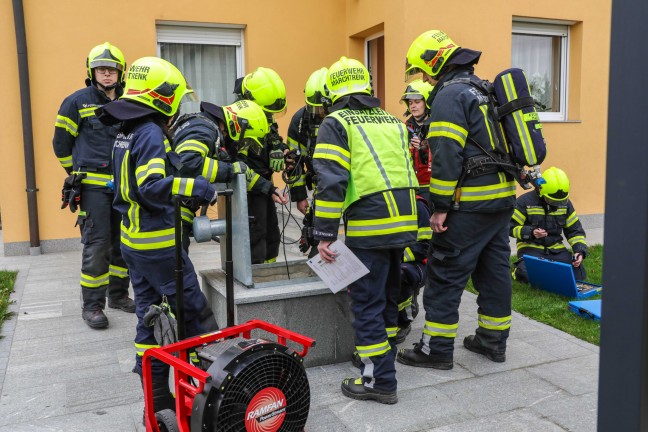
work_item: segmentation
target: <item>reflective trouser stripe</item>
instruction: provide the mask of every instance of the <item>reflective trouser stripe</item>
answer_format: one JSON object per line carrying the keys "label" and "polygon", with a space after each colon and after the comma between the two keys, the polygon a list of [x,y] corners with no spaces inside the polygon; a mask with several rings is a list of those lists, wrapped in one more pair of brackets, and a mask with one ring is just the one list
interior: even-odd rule
{"label": "reflective trouser stripe", "polygon": [[478,325],[483,328],[491,330],[502,331],[510,328],[512,316],[498,317],[492,317],[480,314],[478,314]]}
{"label": "reflective trouser stripe", "polygon": [[191,224],[192,223],[195,216],[195,213],[191,210],[190,209],[185,207],[181,207],[181,218],[185,221]]}
{"label": "reflective trouser stripe", "polygon": [[358,351],[360,357],[369,357],[378,356],[387,353],[391,348],[390,343],[386,340],[378,344],[371,345],[365,346],[356,346],[356,350]]}
{"label": "reflective trouser stripe", "polygon": [[458,326],[458,323],[452,324],[445,324],[426,321],[423,330],[423,334],[430,336],[434,336],[450,338],[455,338]]}
{"label": "reflective trouser stripe", "polygon": [[411,306],[412,304],[413,297],[411,296],[398,305],[398,310],[401,311],[407,307]]}
{"label": "reflective trouser stripe", "polygon": [[135,343],[135,348],[137,356],[138,356],[142,357],[147,349],[155,348],[159,348],[161,346],[159,345],[155,345],[141,344]]}
{"label": "reflective trouser stripe", "polygon": [[390,338],[394,338],[397,336],[398,328],[399,327],[390,327],[386,329],[388,339]]}
{"label": "reflective trouser stripe", "polygon": [[87,288],[97,288],[109,284],[109,273],[105,273],[96,277],[81,273],[80,285]]}
{"label": "reflective trouser stripe", "polygon": [[129,276],[128,273],[128,269],[126,268],[110,264],[109,268],[109,272],[110,276],[113,276],[121,278],[126,278]]}

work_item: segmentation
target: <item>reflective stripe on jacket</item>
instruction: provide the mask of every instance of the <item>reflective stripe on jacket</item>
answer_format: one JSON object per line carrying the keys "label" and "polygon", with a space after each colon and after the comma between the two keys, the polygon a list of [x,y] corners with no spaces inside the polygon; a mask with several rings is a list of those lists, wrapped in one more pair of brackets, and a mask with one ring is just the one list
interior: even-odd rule
{"label": "reflective stripe on jacket", "polygon": [[[89,86],[75,92],[64,100],[59,109],[56,120],[53,142],[54,152],[60,163],[67,172],[79,172],[88,173],[88,177],[82,181],[86,185],[105,186],[112,178],[113,170],[111,164],[113,144],[118,132],[115,127],[105,125],[99,121],[95,115],[95,110],[111,101],[102,91],[93,86]],[[117,87],[117,96],[121,95],[122,89]]]}
{"label": "reflective stripe on jacket", "polygon": [[[510,224],[510,236],[515,237],[518,250],[528,248],[543,249],[548,252],[565,250],[566,248],[563,242],[563,233],[574,252],[587,254],[587,249],[585,232],[570,200],[563,205],[555,206],[548,206],[535,190],[524,194],[517,199],[515,209]],[[545,229],[548,235],[541,238],[535,238],[532,231],[537,228]]]}
{"label": "reflective stripe on jacket", "polygon": [[344,212],[346,225],[346,244],[352,247],[367,248],[391,247],[411,244],[415,241],[418,229],[415,194],[418,185],[408,152],[407,134],[404,123],[380,108],[354,109],[345,108],[326,116],[320,127],[313,161],[318,177],[314,225],[314,237],[320,240],[331,240],[337,237],[340,217]]}
{"label": "reflective stripe on jacket", "polygon": [[[475,156],[484,156],[484,152],[470,140],[474,140],[487,151],[495,149],[492,128],[486,117],[488,99],[467,83],[460,83],[444,86],[445,82],[459,78],[468,77],[473,71],[465,68],[449,72],[438,82],[431,94],[431,109],[427,139],[433,156],[430,186],[431,208],[444,213],[450,210],[455,196],[455,191],[467,160]],[[502,172],[496,172],[477,177],[466,177],[461,186],[460,211],[480,211],[487,212],[514,207],[516,187],[514,179],[509,175]]]}
{"label": "reflective stripe on jacket", "polygon": [[173,195],[178,195],[195,198],[202,202],[210,201],[215,191],[204,177],[188,178],[175,177],[171,175],[171,169],[167,161],[167,148],[165,148],[165,137],[160,127],[152,122],[148,121],[135,126],[128,134],[120,133],[116,139],[113,155],[115,170],[115,195],[114,207],[122,214],[121,233],[121,246],[139,250],[147,250],[173,247],[175,243],[174,228],[174,206],[172,200]]}

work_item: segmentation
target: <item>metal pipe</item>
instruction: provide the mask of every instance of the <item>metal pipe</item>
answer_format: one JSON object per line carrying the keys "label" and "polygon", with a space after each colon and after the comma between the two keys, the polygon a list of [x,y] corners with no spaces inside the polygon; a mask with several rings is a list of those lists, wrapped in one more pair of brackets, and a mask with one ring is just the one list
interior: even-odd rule
{"label": "metal pipe", "polygon": [[233,191],[228,189],[224,193],[226,197],[226,298],[227,326],[230,327],[235,324],[234,301],[234,283],[233,260],[233,251],[232,253],[233,243],[232,239],[233,233],[232,199]]}
{"label": "metal pipe", "polygon": [[28,59],[23,5],[21,0],[13,0],[13,11],[15,27],[18,64],[22,122],[24,155],[25,163],[26,185],[30,241],[30,255],[40,255],[40,246],[37,195],[38,190],[36,186],[32,120]]}

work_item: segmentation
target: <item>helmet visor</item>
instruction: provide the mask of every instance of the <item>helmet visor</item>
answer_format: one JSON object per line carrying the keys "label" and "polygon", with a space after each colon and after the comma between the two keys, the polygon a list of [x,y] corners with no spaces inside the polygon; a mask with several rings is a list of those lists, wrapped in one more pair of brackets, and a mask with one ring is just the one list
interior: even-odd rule
{"label": "helmet visor", "polygon": [[93,69],[99,67],[108,67],[116,69],[120,71],[123,71],[123,65],[120,63],[114,60],[102,59],[98,59],[91,62],[90,63],[90,68]]}
{"label": "helmet visor", "polygon": [[253,137],[248,138],[244,138],[239,141],[238,146],[238,151],[246,151],[251,152],[259,156],[263,147],[261,143],[257,139]]}
{"label": "helmet visor", "polygon": [[407,82],[411,80],[415,75],[422,74],[424,71],[420,68],[412,66],[408,64],[407,64],[410,68],[406,69],[405,76],[405,81]]}
{"label": "helmet visor", "polygon": [[263,108],[267,111],[269,111],[275,113],[285,112],[287,107],[286,100],[287,99],[276,99],[273,103],[269,105],[265,105]]}

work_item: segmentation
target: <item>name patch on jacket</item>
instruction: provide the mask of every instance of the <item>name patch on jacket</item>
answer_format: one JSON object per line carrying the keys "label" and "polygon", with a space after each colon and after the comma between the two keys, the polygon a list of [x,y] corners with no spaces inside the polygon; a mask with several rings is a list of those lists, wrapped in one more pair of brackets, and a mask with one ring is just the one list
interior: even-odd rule
{"label": "name patch on jacket", "polygon": [[365,124],[369,123],[374,124],[401,123],[401,121],[395,117],[386,113],[381,110],[370,110],[370,114],[366,114],[366,111],[341,111],[337,113],[338,116],[346,121],[348,125],[355,124]]}
{"label": "name patch on jacket", "polygon": [[115,142],[114,143],[114,148],[128,149],[130,145],[130,143],[133,137],[132,133],[125,135],[121,133],[119,133],[116,138]]}

